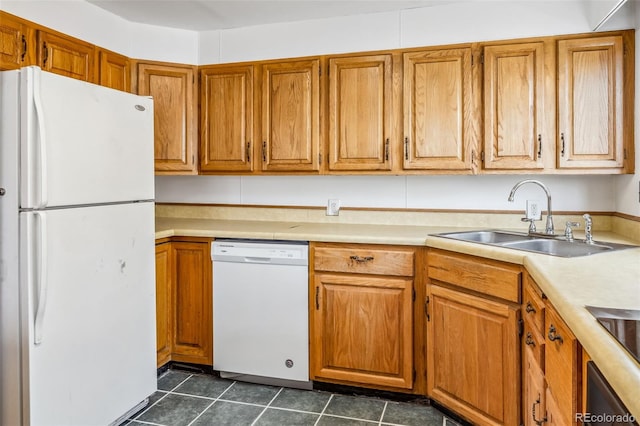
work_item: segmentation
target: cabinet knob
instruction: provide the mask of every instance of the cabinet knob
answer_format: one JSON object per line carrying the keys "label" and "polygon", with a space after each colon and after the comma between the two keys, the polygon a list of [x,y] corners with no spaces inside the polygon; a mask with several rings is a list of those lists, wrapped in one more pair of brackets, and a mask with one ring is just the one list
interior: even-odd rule
{"label": "cabinet knob", "polygon": [[535,347],[535,342],[532,338],[532,335],[529,331],[526,336],[525,343],[530,346]]}
{"label": "cabinet knob", "polygon": [[559,334],[555,334],[558,332],[552,323],[549,328],[548,337],[551,342],[558,340],[561,345],[563,342],[563,338]]}
{"label": "cabinet knob", "polygon": [[535,313],[536,311],[534,307],[532,306],[530,302],[527,302],[525,309],[526,312],[529,313]]}

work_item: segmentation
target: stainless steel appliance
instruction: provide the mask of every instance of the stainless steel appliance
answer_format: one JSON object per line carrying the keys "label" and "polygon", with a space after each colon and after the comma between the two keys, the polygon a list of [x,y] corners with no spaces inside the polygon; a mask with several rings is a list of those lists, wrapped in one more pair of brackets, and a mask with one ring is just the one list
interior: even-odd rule
{"label": "stainless steel appliance", "polygon": [[218,240],[212,243],[213,276],[214,336],[214,369],[219,370],[222,376],[259,383],[274,384],[310,389],[309,373],[308,302],[308,242],[239,240]]}
{"label": "stainless steel appliance", "polygon": [[150,98],[137,96],[45,72],[34,66],[0,73],[0,321],[0,425],[106,425],[123,421],[127,413],[139,409],[156,389],[155,338],[153,104]]}
{"label": "stainless steel appliance", "polygon": [[640,363],[640,310],[608,308],[600,307],[586,306],[586,308],[609,333]]}

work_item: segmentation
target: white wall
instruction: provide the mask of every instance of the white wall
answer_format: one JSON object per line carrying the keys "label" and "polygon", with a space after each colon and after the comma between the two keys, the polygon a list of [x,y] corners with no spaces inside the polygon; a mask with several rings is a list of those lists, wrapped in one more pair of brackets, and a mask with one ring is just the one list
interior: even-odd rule
{"label": "white wall", "polygon": [[[183,63],[204,64],[386,49],[582,32],[589,32],[593,19],[580,0],[478,1],[397,12],[269,25],[200,33],[131,23],[81,0],[1,0],[0,9],[132,57]],[[500,176],[234,176],[156,177],[157,201],[180,202],[296,205],[325,205],[327,198],[340,198],[344,206],[457,209],[522,209],[526,198],[545,199],[536,186],[522,187],[513,205],[505,200],[512,185],[528,176]],[[640,216],[638,200],[638,174],[630,176],[538,176],[551,190],[556,210],[618,211]],[[625,12],[614,17],[603,30],[638,27],[638,11],[627,7]],[[636,84],[637,98],[640,94],[640,84]],[[640,133],[636,119],[636,135]],[[640,148],[635,155],[640,158]]]}

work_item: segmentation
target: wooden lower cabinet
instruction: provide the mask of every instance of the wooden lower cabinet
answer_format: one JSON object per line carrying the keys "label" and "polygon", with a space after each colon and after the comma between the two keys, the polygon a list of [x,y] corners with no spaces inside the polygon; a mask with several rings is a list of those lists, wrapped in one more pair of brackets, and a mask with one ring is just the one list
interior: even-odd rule
{"label": "wooden lower cabinet", "polygon": [[176,238],[156,246],[156,271],[157,335],[158,367],[169,361],[184,362],[205,365],[213,365],[212,303],[212,267],[210,253],[210,240],[205,238]]}
{"label": "wooden lower cabinet", "polygon": [[[427,382],[428,396],[475,424],[490,425],[520,425],[520,337],[519,333],[521,277],[522,273],[520,267],[475,257],[438,250],[430,250],[427,259],[428,266],[427,303],[426,309],[427,323]],[[492,292],[513,298],[511,301],[492,296]]]}
{"label": "wooden lower cabinet", "polygon": [[312,258],[315,266],[310,283],[311,369],[311,379],[321,381],[407,391],[414,387],[413,326],[413,281],[415,253],[413,249],[383,246],[353,245],[312,245]]}

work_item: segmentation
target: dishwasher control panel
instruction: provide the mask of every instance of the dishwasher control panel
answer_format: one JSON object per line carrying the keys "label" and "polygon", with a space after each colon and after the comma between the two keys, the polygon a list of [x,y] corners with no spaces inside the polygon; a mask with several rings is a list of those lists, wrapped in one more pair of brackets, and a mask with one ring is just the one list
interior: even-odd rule
{"label": "dishwasher control panel", "polygon": [[229,240],[215,240],[212,245],[212,260],[217,261],[237,262],[276,263],[283,263],[308,264],[308,243],[288,241],[285,242],[275,241]]}

